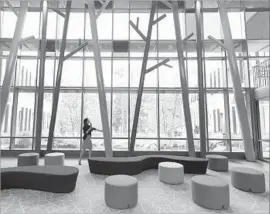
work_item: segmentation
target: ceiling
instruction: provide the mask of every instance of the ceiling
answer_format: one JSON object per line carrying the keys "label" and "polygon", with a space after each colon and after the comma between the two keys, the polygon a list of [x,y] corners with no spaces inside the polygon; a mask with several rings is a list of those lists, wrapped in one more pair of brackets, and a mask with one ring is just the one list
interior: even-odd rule
{"label": "ceiling", "polygon": [[[231,7],[246,7],[250,8],[257,7],[270,7],[270,1],[268,0],[225,0],[228,2],[228,6]],[[150,2],[152,1],[146,0],[111,0],[114,1],[114,8],[127,8],[128,6],[129,5],[125,2],[130,2],[130,8],[150,8]],[[217,0],[203,0],[203,6],[206,8],[217,8]],[[58,7],[65,7],[65,4],[66,0],[48,0],[49,4],[56,7],[57,4],[59,4]],[[84,8],[85,0],[72,0],[72,7],[75,8]],[[193,8],[195,0],[181,0],[181,2],[185,2],[185,7],[188,8]],[[29,6],[32,7],[40,7],[40,0],[29,0]],[[20,5],[20,1],[24,1],[22,0],[9,0],[10,3],[15,7],[19,7]],[[94,2],[99,2],[103,1],[104,2],[106,0],[97,0]],[[0,5],[2,1],[2,5],[4,1],[0,0]]]}

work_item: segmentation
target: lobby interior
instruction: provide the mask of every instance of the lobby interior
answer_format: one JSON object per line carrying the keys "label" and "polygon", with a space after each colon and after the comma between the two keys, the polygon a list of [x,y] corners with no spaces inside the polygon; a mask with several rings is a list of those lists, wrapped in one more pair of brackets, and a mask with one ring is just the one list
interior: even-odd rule
{"label": "lobby interior", "polygon": [[[180,1],[122,0],[28,0],[0,1],[0,104],[1,184],[0,201],[1,213],[269,213],[269,118],[269,84],[270,80],[269,29],[270,0],[184,0]],[[89,119],[94,127],[103,131],[91,131],[91,157],[85,152],[80,166],[78,162],[81,150],[85,144],[84,118]]]}

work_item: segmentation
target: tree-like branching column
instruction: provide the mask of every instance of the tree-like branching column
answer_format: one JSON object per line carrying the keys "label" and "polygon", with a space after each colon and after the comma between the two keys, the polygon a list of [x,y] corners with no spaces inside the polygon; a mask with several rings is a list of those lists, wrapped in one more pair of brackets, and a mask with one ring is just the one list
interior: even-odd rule
{"label": "tree-like branching column", "polygon": [[97,19],[110,2],[110,0],[106,0],[106,2],[100,1],[102,3],[102,7],[96,15],[94,1],[92,0],[88,0],[88,6],[87,4],[90,20],[93,46],[95,65],[97,82],[99,99],[101,118],[102,123],[104,140],[105,152],[105,156],[108,157],[112,157],[112,152],[111,133],[109,123],[107,106],[106,97],[104,86],[103,72],[102,69],[101,55],[100,51],[98,35],[97,26]]}
{"label": "tree-like branching column", "polygon": [[60,89],[62,76],[63,66],[64,61],[66,60],[88,45],[88,43],[87,42],[81,45],[73,51],[68,54],[65,56],[66,43],[66,39],[68,30],[68,26],[70,14],[71,6],[71,1],[67,1],[66,6],[66,14],[61,15],[65,18],[62,37],[62,40],[60,48],[60,53],[58,66],[56,80],[55,89],[54,87],[53,95],[52,110],[50,124],[49,131],[49,135],[47,147],[47,152],[51,152],[52,150],[52,143],[53,145],[55,127],[57,114],[59,99]]}
{"label": "tree-like branching column", "polygon": [[147,65],[150,46],[151,41],[152,29],[153,26],[166,17],[166,15],[161,16],[155,20],[154,21],[156,6],[157,8],[157,2],[153,0],[151,7],[150,17],[149,20],[147,36],[144,35],[139,29],[139,19],[137,19],[137,23],[136,25],[131,21],[129,22],[131,26],[146,43],[144,51],[143,61],[142,63],[140,79],[139,86],[136,103],[134,117],[131,136],[131,141],[129,147],[129,152],[132,153],[134,152],[135,143],[137,131],[139,117],[140,111],[143,92],[145,78],[146,74],[154,70],[163,65],[169,66],[167,65],[170,59],[166,59],[151,67],[147,69]]}

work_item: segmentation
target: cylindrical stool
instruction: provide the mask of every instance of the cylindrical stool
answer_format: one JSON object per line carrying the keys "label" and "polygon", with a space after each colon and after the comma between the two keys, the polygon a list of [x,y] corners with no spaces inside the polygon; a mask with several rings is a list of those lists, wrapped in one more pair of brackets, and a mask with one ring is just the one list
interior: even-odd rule
{"label": "cylindrical stool", "polygon": [[49,153],[45,155],[45,165],[64,165],[65,154],[64,153],[56,152],[54,153]]}
{"label": "cylindrical stool", "polygon": [[18,160],[17,165],[20,166],[25,166],[38,165],[39,163],[39,154],[37,153],[23,153],[18,156]]}
{"label": "cylindrical stool", "polygon": [[231,181],[232,185],[236,188],[244,191],[257,193],[261,193],[265,192],[266,189],[265,184],[265,178],[264,173],[258,170],[252,168],[244,167],[236,167],[231,169]]}
{"label": "cylindrical stool", "polygon": [[105,181],[105,203],[110,207],[116,209],[127,209],[136,206],[138,199],[138,183],[137,179],[131,176],[125,175],[115,175],[108,177]]}
{"label": "cylindrical stool", "polygon": [[220,155],[216,155],[212,154],[214,155],[206,155],[206,157],[208,160],[208,168],[215,171],[228,171],[228,158],[225,156]]}
{"label": "cylindrical stool", "polygon": [[159,180],[165,183],[170,184],[179,184],[184,182],[184,169],[183,165],[178,163],[172,162],[160,162],[158,166],[158,170]]}
{"label": "cylindrical stool", "polygon": [[220,210],[223,209],[228,209],[230,203],[229,188],[229,184],[223,180],[219,178],[213,176],[203,175],[198,175],[200,176],[195,176],[191,178],[192,184],[192,198],[195,203],[203,207],[210,209]]}

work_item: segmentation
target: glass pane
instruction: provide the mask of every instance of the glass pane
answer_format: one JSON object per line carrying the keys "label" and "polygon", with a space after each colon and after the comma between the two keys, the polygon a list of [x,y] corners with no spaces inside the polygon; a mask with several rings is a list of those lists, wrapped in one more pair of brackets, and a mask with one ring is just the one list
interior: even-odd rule
{"label": "glass pane", "polygon": [[194,39],[196,39],[196,32],[197,32],[196,28],[196,24],[195,13],[186,13],[186,35],[188,35],[192,33],[193,33],[195,34],[191,37],[192,41]]}
{"label": "glass pane", "polygon": [[38,12],[29,12],[29,10],[26,14],[26,17],[23,30],[22,37],[25,38],[23,37],[35,36],[35,38],[39,38],[39,29],[40,13]]}
{"label": "glass pane", "polygon": [[113,106],[112,119],[112,123],[113,137],[128,137],[128,94],[126,93],[114,93],[113,96]]}
{"label": "glass pane", "polygon": [[163,66],[159,67],[159,86],[162,87],[180,87],[180,74],[178,62],[177,60],[171,60],[167,63],[172,66],[173,66],[172,68],[166,67],[168,66]]}
{"label": "glass pane", "polygon": [[[16,136],[19,137],[32,137],[33,131],[34,111],[35,98],[35,94],[33,93],[26,93],[20,92],[18,95],[17,117],[16,124]],[[18,139],[18,143],[19,143],[24,140],[22,139]]]}
{"label": "glass pane", "polygon": [[[95,128],[99,129],[103,129],[102,126],[100,110],[99,98],[97,93],[85,93],[84,96],[84,101],[83,118],[88,118],[91,122]],[[110,114],[111,110],[110,103],[110,94],[106,94],[106,98],[108,111],[109,122],[110,124]],[[103,133],[99,132],[93,132],[92,135],[92,137],[103,137]]]}
{"label": "glass pane", "polygon": [[[112,13],[103,13],[98,17],[97,21],[98,31],[99,40],[112,40]],[[88,13],[87,16],[89,17]],[[104,27],[105,26],[107,27]]]}
{"label": "glass pane", "polygon": [[11,126],[12,111],[13,105],[13,93],[9,93],[8,101],[7,104],[5,112],[3,119],[2,127],[1,132],[1,137],[5,137],[10,136]]}
{"label": "glass pane", "polygon": [[228,14],[231,30],[233,39],[244,39],[246,38],[245,33],[245,23],[244,12],[228,12]]}
{"label": "glass pane", "polygon": [[[85,64],[84,79],[84,86],[87,87],[97,87],[97,83],[95,65],[94,60],[85,60]],[[103,76],[105,87],[111,87],[111,60],[102,60],[102,64]]]}
{"label": "glass pane", "polygon": [[10,138],[0,138],[1,148],[1,150],[9,150],[10,142]]}
{"label": "glass pane", "polygon": [[223,93],[207,93],[207,97],[208,125],[208,134],[209,138],[225,138],[226,136],[225,116],[224,103],[224,97]]}
{"label": "glass pane", "polygon": [[[156,94],[148,94],[144,93],[142,97],[140,112],[137,129],[137,137],[157,137],[157,111]],[[135,108],[137,96],[136,94],[131,94],[131,121],[131,128],[133,124],[133,123]]]}
{"label": "glass pane", "polygon": [[2,86],[5,75],[6,69],[6,59],[0,59],[1,61],[0,60],[1,66],[0,70],[1,68],[0,74],[1,72],[0,77],[0,86]]}
{"label": "glass pane", "polygon": [[53,149],[56,150],[79,150],[80,148],[80,139],[71,139],[63,138],[65,139],[55,138],[53,144]]}
{"label": "glass pane", "polygon": [[209,152],[230,152],[230,146],[227,140],[210,140],[209,143]]}
{"label": "glass pane", "polygon": [[199,98],[197,93],[191,93],[193,94],[189,94],[189,99],[191,115],[192,124],[193,132],[193,136],[194,138],[198,138],[200,137],[200,133],[199,118]]}
{"label": "glass pane", "polygon": [[[46,59],[45,71],[44,78],[45,76],[44,81],[44,86],[53,86],[54,76],[54,71],[55,61],[51,59]],[[57,68],[57,65],[56,66]]]}
{"label": "glass pane", "polygon": [[165,137],[174,138],[174,137],[181,138],[185,138],[186,136],[186,131],[184,115],[183,109],[182,96],[178,93],[171,93],[173,94],[165,93],[160,93],[160,135],[161,137]]}
{"label": "glass pane", "polygon": [[263,139],[268,139],[270,138],[269,127],[269,122],[270,114],[269,116],[270,102],[268,101],[261,101],[259,102],[260,110],[260,121],[261,137]]}
{"label": "glass pane", "polygon": [[195,151],[200,151],[200,141],[198,140],[194,140]]}
{"label": "glass pane", "polygon": [[208,39],[207,37],[210,35],[217,39],[222,39],[222,26],[221,26],[219,13],[214,12],[216,13],[210,12],[212,13],[203,13],[203,17],[204,35],[204,39]]}
{"label": "glass pane", "polygon": [[263,158],[265,158],[269,159],[270,157],[270,152],[269,148],[270,142],[268,141],[262,141],[262,148],[263,154]]}
{"label": "glass pane", "polygon": [[68,60],[64,62],[62,76],[61,82],[61,86],[75,87],[82,86],[82,60]]}
{"label": "glass pane", "polygon": [[[139,82],[141,73],[142,61],[143,60],[130,60],[130,86],[133,87],[139,87]],[[144,87],[157,87],[157,69],[156,69],[147,74],[145,78]],[[158,63],[157,62],[156,60],[148,60],[147,67],[149,68],[154,65]]]}
{"label": "glass pane", "polygon": [[[84,37],[84,13],[72,12],[71,11],[68,26],[67,39],[83,39]],[[62,39],[63,28],[64,24],[64,18],[58,16],[58,30],[57,37],[58,39]]]}
{"label": "glass pane", "polygon": [[152,140],[140,139],[136,139],[135,145],[135,149],[133,150],[138,151],[157,151],[158,149],[158,145],[157,140]]}
{"label": "glass pane", "polygon": [[93,145],[92,149],[95,150],[100,151],[104,151],[105,149],[104,144],[104,140],[102,139],[92,139],[92,145]]}
{"label": "glass pane", "polygon": [[129,38],[129,14],[127,13],[114,13],[114,27],[113,36],[114,40],[128,40]]}
{"label": "glass pane", "polygon": [[186,140],[160,140],[160,151],[187,151],[187,144]]}
{"label": "glass pane", "polygon": [[195,60],[188,60],[188,81],[189,87],[198,87],[198,72],[197,61]]}
{"label": "glass pane", "polygon": [[239,120],[236,106],[234,94],[229,93],[230,111],[230,119],[231,135],[232,139],[236,138],[236,139],[240,138],[241,140],[242,136],[242,133],[241,133]]}
{"label": "glass pane", "polygon": [[[175,29],[173,15],[172,13],[160,13],[159,12],[158,17],[159,17],[163,15],[164,14],[166,15],[166,17],[158,23],[158,36],[159,40],[175,40]],[[180,24],[180,25],[183,30],[183,21],[185,20],[179,20],[182,21]],[[183,37],[183,32],[182,35]]]}
{"label": "glass pane", "polygon": [[[97,24],[99,40],[111,40],[112,38],[112,13],[106,12],[107,13],[102,13],[97,20]],[[85,36],[86,39],[92,39],[92,35],[91,31],[90,20],[88,12],[87,11],[86,18]],[[105,26],[107,27],[104,27]]]}
{"label": "glass pane", "polygon": [[113,86],[116,87],[128,87],[128,60],[114,60],[113,63]]}
{"label": "glass pane", "polygon": [[[8,11],[5,11],[3,14],[3,18],[2,23],[3,21],[1,32],[1,37],[4,38],[13,38],[14,32],[15,32],[15,28],[17,20],[17,19],[16,15],[12,12]],[[27,36],[29,36],[28,34]]]}
{"label": "glass pane", "polygon": [[212,60],[208,60],[206,61],[205,62],[206,81],[206,84],[207,88],[215,88],[226,87],[226,71],[225,62],[223,61]]}
{"label": "glass pane", "polygon": [[57,15],[55,12],[48,12],[47,28],[47,38],[50,39],[55,39],[56,37],[56,21],[57,23],[56,19]]}
{"label": "glass pane", "polygon": [[244,152],[244,146],[243,141],[232,141],[232,152]]}
{"label": "glass pane", "polygon": [[53,94],[51,93],[44,93],[43,109],[43,113],[42,120],[43,120],[42,125],[42,136],[44,137],[48,137],[49,133],[49,128],[51,119],[52,103]]}
{"label": "glass pane", "polygon": [[21,59],[23,60],[18,61],[17,68],[16,81],[16,85],[19,86],[35,86],[36,84],[36,78],[37,64],[37,60]]}
{"label": "glass pane", "polygon": [[128,149],[128,140],[126,139],[113,139],[112,142],[113,151],[127,151]]}
{"label": "glass pane", "polygon": [[[241,82],[241,86],[244,87],[249,87],[249,82],[248,69],[247,60],[241,59],[237,59],[238,70],[240,75]],[[233,83],[232,82],[230,69],[229,65],[229,61],[227,64],[228,64],[228,81],[229,87],[232,87]]]}
{"label": "glass pane", "polygon": [[81,132],[81,93],[60,93],[56,121],[55,133],[55,137],[79,137]]}
{"label": "glass pane", "polygon": [[32,138],[16,138],[15,141],[15,145],[14,149],[17,150],[32,150]]}

